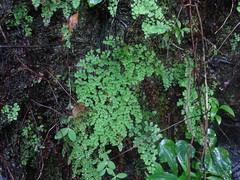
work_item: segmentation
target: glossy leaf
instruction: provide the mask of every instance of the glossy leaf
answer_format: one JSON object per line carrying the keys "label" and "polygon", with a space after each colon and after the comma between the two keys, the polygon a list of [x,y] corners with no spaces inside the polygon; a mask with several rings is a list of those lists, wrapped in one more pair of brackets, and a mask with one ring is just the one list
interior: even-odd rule
{"label": "glossy leaf", "polygon": [[230,157],[228,151],[224,148],[220,147],[216,147],[210,151],[208,151],[205,157],[205,158],[204,162],[206,167],[208,167],[208,169],[207,169],[209,173],[221,175],[221,177],[222,177],[227,180],[229,179],[230,180],[231,178],[231,164]]}
{"label": "glossy leaf", "polygon": [[185,157],[188,156],[188,152],[189,153],[191,158],[193,158],[195,153],[195,149],[192,145],[187,142],[183,140],[181,140],[177,142],[176,145],[176,149],[177,157],[180,163],[184,163],[185,161]]}
{"label": "glossy leaf", "polygon": [[88,3],[90,7],[92,7],[100,3],[101,2],[103,1],[101,0],[88,0]]}
{"label": "glossy leaf", "polygon": [[215,117],[218,111],[218,108],[217,107],[213,107],[212,109],[211,107],[210,116],[211,117]]}
{"label": "glossy leaf", "polygon": [[221,124],[222,120],[221,116],[217,115],[216,114],[215,118],[219,126]]}
{"label": "glossy leaf", "polygon": [[218,109],[223,109],[224,110],[230,114],[235,117],[235,114],[231,107],[227,105],[223,105]]}
{"label": "glossy leaf", "polygon": [[215,147],[217,140],[216,134],[214,130],[210,129],[208,129],[208,138],[209,146],[211,147]]}
{"label": "glossy leaf", "polygon": [[[186,173],[189,169],[189,165],[188,158],[193,158],[195,153],[195,150],[193,146],[187,142],[183,140],[181,140],[176,143],[176,150],[178,161],[179,161],[181,166]],[[191,157],[188,157],[189,156]]]}
{"label": "glossy leaf", "polygon": [[209,176],[208,178],[207,176],[207,180],[222,180],[222,178],[217,177],[213,176]]}
{"label": "glossy leaf", "polygon": [[[180,180],[187,180],[188,178],[188,174],[185,172],[181,173],[183,174],[177,179]],[[196,174],[192,172],[190,172],[190,177],[196,177]]]}
{"label": "glossy leaf", "polygon": [[68,134],[68,136],[71,141],[75,141],[76,139],[76,133],[71,129],[69,129]]}
{"label": "glossy leaf", "polygon": [[169,165],[173,173],[176,175],[178,174],[178,168],[176,160],[175,145],[173,141],[172,140],[164,139],[163,139],[160,144],[160,150],[159,154],[160,158],[160,162],[167,162]]}
{"label": "glossy leaf", "polygon": [[160,166],[162,165],[156,162],[153,162],[153,163],[155,167],[155,173],[165,172],[164,171],[162,166]]}
{"label": "glossy leaf", "polygon": [[219,103],[217,99],[213,97],[212,97],[210,98],[209,99],[210,104],[211,102],[212,107],[219,107]]}
{"label": "glossy leaf", "polygon": [[64,137],[68,132],[69,128],[63,128],[59,130],[55,136],[54,139],[60,139]]}
{"label": "glossy leaf", "polygon": [[148,179],[149,180],[178,180],[178,177],[176,175],[165,172],[160,172],[162,173],[156,173],[154,174],[149,176]]}

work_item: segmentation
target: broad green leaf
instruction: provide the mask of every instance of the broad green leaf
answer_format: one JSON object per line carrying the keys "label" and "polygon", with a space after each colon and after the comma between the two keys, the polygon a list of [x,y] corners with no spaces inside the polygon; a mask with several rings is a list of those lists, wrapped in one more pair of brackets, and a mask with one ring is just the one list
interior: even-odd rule
{"label": "broad green leaf", "polygon": [[106,162],[108,163],[108,167],[112,169],[115,169],[116,167],[114,163],[115,162],[110,161]]}
{"label": "broad green leaf", "polygon": [[97,169],[97,171],[102,171],[107,165],[107,161],[103,161],[99,163]]}
{"label": "broad green leaf", "polygon": [[189,33],[190,32],[190,28],[183,28],[182,31]]}
{"label": "broad green leaf", "polygon": [[230,180],[231,178],[231,168],[232,162],[231,164],[230,157],[228,151],[224,148],[220,147],[216,147],[211,150],[213,151],[208,151],[205,157],[204,162],[206,167],[208,167],[208,173],[216,174],[221,176],[223,178],[227,180]]}
{"label": "broad green leaf", "polygon": [[179,161],[181,166],[185,172],[187,172],[189,168],[188,155],[189,156],[190,156],[189,158],[193,158],[195,153],[195,150],[193,146],[187,142],[183,140],[181,140],[176,143],[176,150],[178,161]]}
{"label": "broad green leaf", "polygon": [[210,104],[211,102],[212,107],[219,107],[219,103],[217,99],[213,97],[212,97],[210,98],[209,99]]}
{"label": "broad green leaf", "polygon": [[217,140],[216,134],[214,130],[210,129],[208,129],[208,138],[209,146],[212,147],[210,148],[215,147]]}
{"label": "broad green leaf", "polygon": [[[188,173],[184,172],[182,174],[178,179],[179,180],[187,180],[188,178]],[[190,177],[196,177],[196,174],[192,172],[190,172]]]}
{"label": "broad green leaf", "polygon": [[156,173],[154,174],[149,176],[148,179],[149,180],[178,180],[178,177],[176,175],[165,172],[160,172],[162,173]]}
{"label": "broad green leaf", "polygon": [[215,117],[218,111],[218,108],[217,107],[213,107],[212,109],[211,107],[210,116],[211,117]]}
{"label": "broad green leaf", "polygon": [[165,172],[164,171],[162,167],[161,164],[157,163],[158,162],[153,162],[153,163],[155,167],[155,173]]}
{"label": "broad green leaf", "polygon": [[207,176],[207,180],[222,180],[222,178],[217,177],[213,176],[209,176],[208,178]]}
{"label": "broad green leaf", "polygon": [[90,7],[92,7],[100,3],[101,2],[103,1],[101,0],[88,0],[88,3]]}
{"label": "broad green leaf", "polygon": [[71,129],[69,129],[68,132],[68,136],[71,141],[75,141],[76,139],[76,133]]}
{"label": "broad green leaf", "polygon": [[223,105],[218,109],[223,109],[224,110],[230,114],[235,117],[235,114],[231,107],[227,105]]}
{"label": "broad green leaf", "polygon": [[180,30],[181,27],[181,22],[177,19],[176,18],[177,25]]}
{"label": "broad green leaf", "polygon": [[217,115],[216,114],[215,118],[219,126],[221,124],[222,120],[221,116]]}
{"label": "broad green leaf", "polygon": [[202,166],[202,162],[201,164],[200,160],[195,160],[197,161],[193,161],[191,164],[191,165],[193,168],[193,170],[194,168],[196,172],[195,173],[197,174],[195,174],[197,177],[197,179],[202,179],[200,177],[204,176],[203,175]]}
{"label": "broad green leaf", "polygon": [[128,175],[124,173],[120,173],[116,175],[116,177],[122,179],[126,177]]}
{"label": "broad green leaf", "polygon": [[187,180],[188,178],[188,174],[187,176],[185,172],[183,173],[182,174],[178,179],[179,180]]}
{"label": "broad green leaf", "polygon": [[163,139],[160,144],[160,150],[159,154],[160,158],[160,162],[167,162],[169,165],[173,173],[176,175],[178,174],[178,166],[176,160],[175,145],[173,141],[172,140],[164,139]]}
{"label": "broad green leaf", "polygon": [[183,140],[181,140],[177,142],[176,145],[176,149],[177,157],[180,163],[184,163],[185,161],[185,157],[188,156],[189,153],[191,159],[192,157],[193,159],[195,152],[195,150],[193,146],[187,142]]}
{"label": "broad green leaf", "polygon": [[69,129],[70,128],[63,128],[59,130],[55,136],[54,139],[60,139],[64,137],[67,133]]}

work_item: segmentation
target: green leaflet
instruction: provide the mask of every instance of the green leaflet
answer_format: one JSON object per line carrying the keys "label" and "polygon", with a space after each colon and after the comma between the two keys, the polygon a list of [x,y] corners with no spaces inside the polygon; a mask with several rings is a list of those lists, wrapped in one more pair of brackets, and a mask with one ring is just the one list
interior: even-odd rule
{"label": "green leaflet", "polygon": [[54,139],[60,139],[67,135],[68,135],[68,136],[71,141],[75,141],[76,139],[76,134],[72,129],[68,128],[63,128],[59,130],[55,136]]}
{"label": "green leaflet", "polygon": [[60,139],[64,137],[68,132],[68,128],[62,128],[62,129],[58,131],[54,138],[55,139]]}
{"label": "green leaflet", "polygon": [[75,8],[75,9],[79,7],[80,3],[80,0],[72,0],[73,8]]}

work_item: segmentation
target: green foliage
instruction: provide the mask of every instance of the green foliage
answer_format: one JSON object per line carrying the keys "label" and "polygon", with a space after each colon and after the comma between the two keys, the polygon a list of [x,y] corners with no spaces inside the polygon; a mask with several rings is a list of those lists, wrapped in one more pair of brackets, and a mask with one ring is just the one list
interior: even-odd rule
{"label": "green foliage", "polygon": [[[163,67],[156,58],[155,53],[147,50],[147,47],[142,45],[128,46],[116,39],[116,44],[113,39],[108,39],[110,40],[103,42],[113,50],[107,50],[102,52],[99,50],[89,52],[85,59],[80,60],[78,64],[80,70],[75,73],[76,92],[78,97],[78,102],[83,102],[88,109],[87,117],[81,119],[81,123],[75,123],[72,127],[77,134],[77,140],[70,144],[74,147],[69,160],[74,166],[74,174],[84,173],[84,177],[87,179],[94,177],[91,171],[95,171],[93,165],[100,162],[99,156],[105,152],[106,145],[117,146],[122,151],[122,142],[124,138],[130,135],[141,139],[136,139],[136,144],[145,138],[150,134],[159,130],[153,123],[149,125],[143,124],[143,113],[138,101],[136,88],[139,82],[143,80],[145,76],[151,76],[154,72],[161,75]],[[140,152],[149,152],[147,156],[142,158],[147,162],[149,158],[153,159],[157,152],[151,152],[152,149],[144,147],[145,149],[139,150]],[[159,139],[160,136],[155,135],[148,143]],[[85,172],[88,166],[88,172]]]}
{"label": "green foliage", "polygon": [[41,125],[38,127],[37,127],[32,119],[30,119],[25,122],[27,124],[22,130],[22,140],[21,149],[22,159],[21,164],[25,165],[30,162],[33,166],[36,159],[36,152],[37,154],[40,150],[40,149],[44,148],[41,144],[41,136],[38,134],[44,131],[44,127],[45,126]]}
{"label": "green foliage", "polygon": [[221,116],[220,116],[217,114],[220,109],[221,109],[227,112],[231,115],[235,117],[235,114],[231,107],[227,105],[221,105],[220,107],[218,100],[215,98],[211,97],[209,100],[211,107],[210,112],[210,116],[211,120],[214,120],[215,119],[220,126],[222,120]]}
{"label": "green foliage", "polygon": [[79,7],[81,0],[72,0],[73,8],[77,9]]}
{"label": "green foliage", "polygon": [[140,15],[145,15],[145,18],[142,24],[142,30],[144,31],[145,37],[149,37],[149,35],[154,34],[163,34],[170,30],[171,30],[172,22],[167,20],[164,15],[163,13],[164,7],[162,6],[158,6],[156,2],[152,0],[151,1],[147,0],[133,0],[135,1],[131,4],[132,10],[132,15],[135,19]]}
{"label": "green foliage", "polygon": [[49,0],[40,1],[38,0],[32,0],[32,2],[35,8],[38,8],[41,4],[41,9],[42,11],[41,16],[42,14],[44,24],[47,26],[50,22],[51,18],[55,12],[59,9],[63,12],[64,17],[68,18],[73,10],[77,8],[79,6],[80,2],[80,0],[63,0],[65,1]]}
{"label": "green foliage", "polygon": [[120,173],[116,175],[114,172],[114,169],[116,169],[116,167],[113,161],[103,161],[99,163],[97,168],[97,172],[98,171],[100,172],[100,176],[102,176],[107,172],[109,175],[114,176],[111,180],[116,180],[117,178],[122,179],[126,177],[128,175],[124,173]]}
{"label": "green foliage", "polygon": [[[181,63],[173,63],[171,68],[165,69],[164,68],[164,72],[166,75],[165,82],[164,84],[166,89],[170,87],[171,86],[178,86],[182,88],[183,88],[182,95],[183,97],[178,99],[177,106],[183,107],[182,108],[181,113],[185,119],[186,117],[186,106],[188,106],[188,117],[191,117],[190,121],[186,121],[185,122],[187,126],[186,136],[187,138],[191,138],[192,136],[193,135],[199,143],[200,143],[204,142],[202,141],[204,134],[203,125],[200,118],[202,114],[202,107],[204,103],[203,97],[200,102],[198,96],[198,91],[196,87],[195,78],[190,74],[190,76],[189,77],[189,73],[191,73],[194,68],[193,61],[194,60],[189,57],[185,57],[182,61]],[[203,84],[199,87],[201,92],[205,93],[206,90],[204,85]],[[209,89],[208,91],[209,95],[213,95],[213,91]],[[190,86],[190,90],[189,97],[188,96],[188,86]],[[193,134],[190,134],[190,127],[192,130]],[[188,126],[188,122],[189,122],[191,127]]]}
{"label": "green foliage", "polygon": [[15,102],[13,106],[9,105],[5,105],[1,110],[0,128],[0,130],[2,126],[6,124],[8,124],[15,120],[17,120],[18,114],[18,112],[20,109],[19,105],[16,103]]}
{"label": "green foliage", "polygon": [[14,6],[13,14],[14,18],[14,20],[7,20],[9,21],[5,22],[11,26],[20,26],[24,29],[25,33],[26,37],[27,36],[31,35],[32,31],[31,33],[31,28],[29,27],[30,25],[33,21],[33,17],[29,16],[28,14],[28,10],[26,4],[22,3],[19,3]]}
{"label": "green foliage", "polygon": [[237,11],[240,12],[240,2],[238,2]]}
{"label": "green foliage", "polygon": [[[208,149],[203,162],[196,158],[199,156],[196,153],[195,149],[192,145],[185,141],[181,140],[175,143],[171,140],[165,139],[162,140],[159,146],[159,153],[160,163],[167,163],[171,170],[171,172],[167,172],[163,170],[161,164],[158,164],[156,172],[148,177],[149,180],[158,180],[156,179],[168,180],[170,179],[175,180],[184,179],[182,180],[188,179],[188,176],[190,176],[191,180],[195,180],[203,179],[206,175],[208,180],[215,179],[220,177],[224,179],[231,180],[231,163],[229,154],[226,149],[219,147],[215,147],[216,140],[216,135],[213,130],[209,129],[209,142],[215,142],[210,145]],[[205,168],[201,168],[202,165]]]}
{"label": "green foliage", "polygon": [[134,134],[138,134],[137,135],[134,139],[133,144],[134,142],[134,146],[138,147],[138,151],[140,155],[140,158],[143,160],[144,164],[148,167],[146,167],[149,173],[153,173],[154,172],[156,167],[155,166],[152,162],[156,161],[158,152],[156,146],[156,142],[163,137],[161,133],[157,133],[160,131],[160,128],[156,125],[153,124],[153,122],[148,123],[150,122],[147,121],[151,119],[144,119],[145,121],[141,124],[136,125],[133,130]]}
{"label": "green foliage", "polygon": [[238,45],[239,45],[240,39],[240,34],[234,33],[233,36],[234,34],[234,38],[229,40],[231,41],[231,45],[232,51],[235,51]]}
{"label": "green foliage", "polygon": [[109,0],[109,2],[108,9],[112,17],[114,17],[116,15],[118,3],[120,1],[113,0]]}
{"label": "green foliage", "polygon": [[182,28],[182,26],[181,22],[177,19],[176,21],[176,25],[174,25],[174,33],[177,40],[178,44],[181,44],[181,40],[184,36],[185,32],[188,33],[190,32],[190,29],[188,28]]}
{"label": "green foliage", "polygon": [[59,130],[55,136],[54,139],[60,139],[67,135],[68,135],[68,137],[71,141],[75,141],[76,139],[76,134],[72,129],[68,128],[63,128]]}

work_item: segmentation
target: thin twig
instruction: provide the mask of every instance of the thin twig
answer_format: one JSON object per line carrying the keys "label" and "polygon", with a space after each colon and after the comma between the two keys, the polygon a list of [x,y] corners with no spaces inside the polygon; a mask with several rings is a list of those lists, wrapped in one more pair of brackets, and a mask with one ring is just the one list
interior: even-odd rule
{"label": "thin twig", "polygon": [[44,105],[37,102],[33,100],[30,100],[33,102],[38,105],[49,109],[55,112],[61,116],[64,117],[66,117],[66,115],[62,114],[56,110],[49,106]]}
{"label": "thin twig", "polygon": [[0,45],[0,48],[36,48],[43,47],[45,46],[35,45]]}
{"label": "thin twig", "polygon": [[185,49],[184,49],[178,46],[170,40],[168,41],[175,47],[180,50],[185,51],[187,50]]}
{"label": "thin twig", "polygon": [[[191,144],[193,144],[194,138],[194,134],[192,128],[192,126],[190,122],[189,115],[189,102],[191,90],[191,67],[190,60],[187,56],[188,72],[188,84],[187,91],[186,104],[185,109],[187,125],[191,135]],[[190,180],[191,164],[190,160],[191,156],[191,145],[188,150],[188,157],[187,155],[188,159],[188,180]]]}
{"label": "thin twig", "polygon": [[15,179],[12,173],[11,172],[10,168],[8,166],[7,162],[3,156],[1,154],[0,157],[3,161],[4,162],[4,166],[6,166],[8,172],[11,177],[11,180],[15,180]]}
{"label": "thin twig", "polygon": [[228,35],[225,39],[217,50],[218,52],[220,50],[223,45],[226,41],[231,35],[240,24],[240,22],[238,22],[238,23]]}
{"label": "thin twig", "polygon": [[0,26],[0,30],[4,38],[4,42],[7,43],[8,43],[8,40],[5,34],[2,29],[1,24]]}
{"label": "thin twig", "polygon": [[71,96],[72,95],[68,93],[68,92],[57,79],[55,76],[46,69],[44,70],[49,73],[49,75],[53,77],[54,79],[59,85],[66,94],[76,103],[78,102]]}
{"label": "thin twig", "polygon": [[[45,143],[47,138],[48,137],[51,130],[58,124],[59,124],[60,121],[57,121],[48,131],[45,138],[44,139],[43,144],[42,142],[43,147]],[[42,164],[41,167],[37,180],[39,180],[41,176],[45,165],[44,162],[43,158],[41,155],[41,160]]]}
{"label": "thin twig", "polygon": [[234,5],[234,4],[233,0],[232,0],[232,4],[230,12],[226,19],[224,21],[220,28],[213,34],[217,34],[219,30],[220,31],[226,23],[232,13]]}
{"label": "thin twig", "polygon": [[[194,138],[194,134],[192,130],[192,128],[189,117],[188,116],[189,114],[188,109],[189,111],[189,107],[188,105],[190,96],[191,86],[191,69],[190,60],[191,59],[187,58],[188,68],[188,84],[187,91],[186,104],[185,109],[187,125],[190,131],[191,136],[191,145],[193,142]],[[196,53],[196,45],[194,39],[193,21],[192,14],[192,0],[189,0],[189,5],[190,3],[189,10],[189,19],[190,29],[192,45],[193,54],[194,62],[194,78],[196,78],[197,77],[198,67]],[[190,177],[191,168],[190,155],[190,151],[191,149],[189,147],[188,152],[188,180],[190,180],[191,176]],[[198,100],[199,98],[199,92],[198,94]]]}

